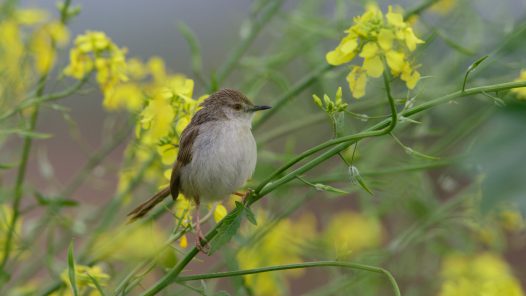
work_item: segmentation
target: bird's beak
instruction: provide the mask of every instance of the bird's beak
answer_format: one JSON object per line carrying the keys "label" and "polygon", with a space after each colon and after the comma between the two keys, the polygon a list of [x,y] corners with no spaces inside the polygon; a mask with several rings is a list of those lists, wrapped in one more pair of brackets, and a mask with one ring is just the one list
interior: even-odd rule
{"label": "bird's beak", "polygon": [[273,107],[262,105],[260,106],[255,106],[249,109],[248,110],[248,111],[253,112],[264,110],[270,109]]}

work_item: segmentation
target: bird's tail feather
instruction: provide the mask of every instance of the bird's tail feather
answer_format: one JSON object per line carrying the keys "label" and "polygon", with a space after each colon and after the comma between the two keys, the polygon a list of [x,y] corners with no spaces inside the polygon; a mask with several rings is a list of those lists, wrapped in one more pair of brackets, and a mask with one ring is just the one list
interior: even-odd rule
{"label": "bird's tail feather", "polygon": [[129,219],[128,223],[131,223],[147,214],[153,207],[162,201],[168,196],[170,195],[170,189],[171,188],[167,187],[157,193],[145,202],[140,205],[129,213],[128,212]]}

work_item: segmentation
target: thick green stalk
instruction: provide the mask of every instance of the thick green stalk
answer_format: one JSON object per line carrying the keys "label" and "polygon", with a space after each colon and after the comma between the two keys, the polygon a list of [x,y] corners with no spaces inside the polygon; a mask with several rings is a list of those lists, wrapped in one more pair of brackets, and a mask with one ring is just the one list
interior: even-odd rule
{"label": "thick green stalk", "polygon": [[295,264],[290,264],[266,267],[244,270],[210,273],[186,276],[182,276],[177,279],[178,282],[218,278],[238,276],[268,272],[294,269],[318,267],[339,267],[362,270],[383,274],[387,277],[392,287],[393,293],[398,296],[402,295],[401,294],[395,279],[390,272],[382,268],[366,265],[348,262],[334,261],[319,261],[317,262],[307,262]]}
{"label": "thick green stalk", "polygon": [[[20,205],[23,194],[23,188],[26,174],[27,166],[30,154],[33,137],[27,137],[24,139],[21,158],[15,184],[12,208],[13,211],[7,234],[4,246],[4,252],[1,264],[0,265],[0,271],[5,272],[5,268],[9,259],[12,247],[14,232],[15,232],[16,224],[20,214]],[[30,119],[28,131],[32,132],[35,130],[39,112],[39,107],[37,104],[32,111]],[[45,88],[45,83],[47,79],[47,74],[44,74],[39,80],[39,86],[36,95],[40,97],[43,93]]]}

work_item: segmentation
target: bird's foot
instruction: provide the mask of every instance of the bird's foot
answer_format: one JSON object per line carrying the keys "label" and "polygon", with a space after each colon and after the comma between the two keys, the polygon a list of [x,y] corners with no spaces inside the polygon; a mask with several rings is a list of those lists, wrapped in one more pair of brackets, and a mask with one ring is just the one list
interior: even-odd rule
{"label": "bird's foot", "polygon": [[249,188],[248,188],[246,192],[245,193],[235,192],[234,194],[241,197],[242,199],[242,204],[245,205],[246,205],[248,197],[253,193],[254,193],[254,190]]}
{"label": "bird's foot", "polygon": [[210,250],[210,247],[205,237],[202,232],[199,223],[196,228],[196,233],[195,244],[197,249],[205,254],[208,254]]}

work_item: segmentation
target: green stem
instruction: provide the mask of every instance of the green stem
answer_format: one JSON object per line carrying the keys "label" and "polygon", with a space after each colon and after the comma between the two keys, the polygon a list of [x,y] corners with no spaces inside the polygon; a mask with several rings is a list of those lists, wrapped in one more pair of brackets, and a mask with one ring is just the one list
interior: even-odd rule
{"label": "green stem", "polygon": [[334,67],[328,64],[324,64],[313,71],[305,77],[299,81],[290,89],[279,98],[276,101],[272,107],[272,109],[267,110],[259,119],[254,122],[253,127],[254,130],[258,129],[259,127],[273,115],[282,108],[289,102],[298,94],[313,83],[319,79],[322,74],[334,68]]}
{"label": "green stem", "polygon": [[232,71],[237,64],[240,59],[255,39],[261,30],[270,19],[274,16],[281,6],[284,0],[271,1],[271,2],[266,9],[262,14],[260,18],[253,22],[250,22],[250,31],[246,37],[245,37],[228,58],[224,65],[219,69],[217,76],[217,84],[221,84],[228,76]]}
{"label": "green stem", "polygon": [[[21,158],[15,184],[12,209],[13,211],[4,246],[4,252],[1,264],[0,265],[0,270],[5,272],[5,268],[10,256],[15,227],[20,214],[20,205],[23,193],[23,187],[25,179],[27,167],[27,162],[28,164],[33,138],[31,137],[27,137],[24,139]],[[31,115],[28,131],[32,132],[35,130],[39,112],[39,106],[35,105]],[[45,88],[45,82],[47,79],[47,74],[44,74],[39,80],[39,84],[36,95],[41,96]]]}
{"label": "green stem", "polygon": [[77,91],[89,80],[90,72],[82,79],[78,81],[74,84],[68,88],[62,91],[45,95],[37,94],[33,97],[24,100],[16,107],[12,110],[0,116],[0,120],[6,119],[16,113],[25,109],[29,107],[56,100],[66,97],[71,95]]}
{"label": "green stem", "polygon": [[434,4],[440,0],[428,0],[423,2],[422,3],[410,10],[404,14],[404,20],[406,20],[410,18],[411,16],[418,15],[423,11],[430,7]]}
{"label": "green stem", "polygon": [[392,287],[393,293],[398,296],[402,295],[401,294],[395,279],[390,272],[382,268],[366,265],[354,263],[337,261],[320,261],[316,262],[307,262],[295,264],[290,264],[266,267],[256,268],[252,269],[223,272],[210,273],[186,276],[182,276],[177,279],[178,282],[191,281],[196,280],[209,279],[229,277],[238,276],[268,272],[295,269],[317,267],[339,267],[369,271],[385,275],[388,279]]}

